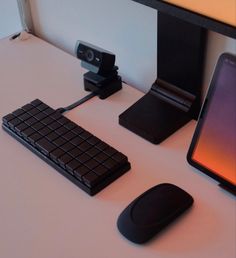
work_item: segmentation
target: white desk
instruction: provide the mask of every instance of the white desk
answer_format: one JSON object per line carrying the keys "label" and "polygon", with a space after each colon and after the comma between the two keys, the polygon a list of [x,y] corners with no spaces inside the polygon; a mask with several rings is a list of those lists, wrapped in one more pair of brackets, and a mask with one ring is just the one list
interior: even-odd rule
{"label": "white desk", "polygon": [[[236,213],[235,198],[220,189],[214,181],[188,165],[185,157],[195,126],[195,122],[190,123],[160,145],[153,145],[118,125],[118,115],[141,97],[143,93],[125,85],[122,90],[105,100],[101,100],[96,97],[68,113],[68,117],[127,155],[133,168],[127,173],[93,197],[89,196],[2,130],[0,130],[1,147],[0,152],[1,162],[0,185],[0,258],[122,258],[153,258],[236,258]],[[37,97],[55,108],[68,105],[88,93],[83,90],[82,71],[79,60],[69,55],[37,38],[33,37],[26,41],[10,41],[6,39],[0,41],[0,115],[2,116],[31,101]],[[180,186],[192,195],[195,200],[193,208],[146,245],[135,245],[122,237],[116,227],[116,220],[121,211],[136,197],[149,188],[163,182],[168,182]]]}

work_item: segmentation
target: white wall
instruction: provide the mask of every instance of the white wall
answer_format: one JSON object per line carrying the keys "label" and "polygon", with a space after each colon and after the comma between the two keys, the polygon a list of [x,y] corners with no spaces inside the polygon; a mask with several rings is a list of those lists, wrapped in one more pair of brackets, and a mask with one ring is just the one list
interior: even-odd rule
{"label": "white wall", "polygon": [[[70,53],[73,53],[76,40],[80,39],[94,44],[114,52],[117,58],[117,64],[119,67],[123,80],[137,88],[147,91],[156,78],[157,34],[157,13],[154,9],[141,5],[130,0],[34,0],[30,0],[34,26],[36,34]],[[204,87],[206,88],[208,84],[216,61],[220,53],[227,51],[236,54],[236,40],[231,39],[220,35],[216,33],[210,32],[206,61]]]}
{"label": "white wall", "polygon": [[22,26],[21,25],[19,13],[18,11],[17,0],[0,0],[0,38],[3,38],[8,36],[16,32],[22,31],[21,30]]}

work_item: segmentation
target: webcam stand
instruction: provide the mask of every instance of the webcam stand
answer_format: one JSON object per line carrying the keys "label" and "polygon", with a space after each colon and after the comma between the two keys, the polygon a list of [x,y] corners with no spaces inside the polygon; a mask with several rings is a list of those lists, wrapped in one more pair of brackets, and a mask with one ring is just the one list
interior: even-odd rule
{"label": "webcam stand", "polygon": [[84,88],[86,91],[90,91],[96,93],[99,97],[100,99],[104,99],[108,97],[122,88],[122,82],[121,78],[118,74],[117,69],[118,71],[118,67],[115,66],[112,71],[107,74],[103,75],[98,74],[90,71],[84,74]]}
{"label": "webcam stand", "polygon": [[193,118],[197,119],[201,104],[202,76],[203,62],[204,58],[205,36],[205,29],[193,24],[181,20],[175,17],[159,12],[158,15],[158,53],[157,62],[158,72],[157,70],[158,78],[147,94],[139,100],[132,106],[119,116],[119,123],[123,126],[151,142],[155,144],[160,143]]}

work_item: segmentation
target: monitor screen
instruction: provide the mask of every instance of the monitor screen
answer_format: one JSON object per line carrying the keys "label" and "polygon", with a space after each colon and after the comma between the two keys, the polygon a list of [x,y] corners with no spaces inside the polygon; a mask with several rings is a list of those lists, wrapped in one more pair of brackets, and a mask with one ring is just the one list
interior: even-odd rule
{"label": "monitor screen", "polygon": [[222,182],[227,183],[236,188],[236,57],[228,54],[223,54],[220,58],[218,62],[212,79],[211,84],[200,115],[198,123],[188,155],[188,159],[190,163],[200,169]]}
{"label": "monitor screen", "polygon": [[236,26],[236,1],[234,0],[223,0],[225,1],[210,0],[204,1],[206,0],[190,0],[192,1],[186,0],[165,0],[165,2],[172,4],[177,6],[191,11],[211,18],[218,21],[234,26]]}

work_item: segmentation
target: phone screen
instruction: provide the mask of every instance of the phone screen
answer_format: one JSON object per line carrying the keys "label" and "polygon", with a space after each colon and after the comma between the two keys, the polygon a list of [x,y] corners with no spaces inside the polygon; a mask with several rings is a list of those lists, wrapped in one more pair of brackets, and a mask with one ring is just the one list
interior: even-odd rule
{"label": "phone screen", "polygon": [[206,104],[201,113],[199,120],[203,120],[200,128],[197,140],[192,155],[192,160],[216,175],[236,186],[236,59],[232,61],[232,60],[226,57],[219,63],[212,80],[211,86],[212,88],[205,101]]}

